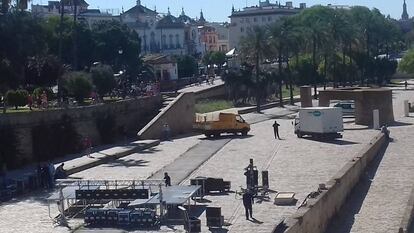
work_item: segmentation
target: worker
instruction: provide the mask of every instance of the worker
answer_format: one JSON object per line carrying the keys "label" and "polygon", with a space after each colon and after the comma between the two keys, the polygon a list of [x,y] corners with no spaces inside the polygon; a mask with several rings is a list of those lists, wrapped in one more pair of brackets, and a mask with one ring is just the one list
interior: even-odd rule
{"label": "worker", "polygon": [[408,86],[408,84],[407,79],[404,84],[405,86],[405,90],[407,90]]}
{"label": "worker", "polygon": [[249,220],[249,215],[253,220],[252,211],[252,205],[254,201],[252,193],[249,189],[243,194],[243,203],[245,210],[245,211],[246,220]]}
{"label": "worker", "polygon": [[165,123],[163,126],[163,139],[167,141],[170,141],[171,139],[171,129],[169,125],[167,124],[169,123]]}
{"label": "worker", "polygon": [[164,175],[165,185],[166,187],[171,186],[171,179],[167,172],[165,172]]}
{"label": "worker", "polygon": [[279,128],[280,124],[276,123],[278,122],[276,120],[273,125],[275,139],[279,139],[280,140],[279,132]]}
{"label": "worker", "polygon": [[67,174],[64,168],[62,167],[64,167],[64,163],[63,163],[56,168],[56,169],[54,178],[57,179],[65,179],[67,178]]}

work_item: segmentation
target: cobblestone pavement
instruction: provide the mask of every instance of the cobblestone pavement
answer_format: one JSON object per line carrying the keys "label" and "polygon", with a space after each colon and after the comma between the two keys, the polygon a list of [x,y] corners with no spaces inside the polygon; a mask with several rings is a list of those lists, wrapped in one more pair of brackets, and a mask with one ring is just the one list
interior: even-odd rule
{"label": "cobblestone pavement", "polygon": [[[243,174],[243,168],[247,166],[249,158],[253,158],[259,170],[268,170],[271,189],[278,191],[289,191],[296,192],[296,196],[299,200],[298,204],[312,191],[316,190],[319,184],[327,181],[373,137],[378,132],[371,130],[347,130],[344,134],[344,139],[331,143],[322,143],[305,139],[298,139],[293,133],[293,128],[290,120],[277,120],[281,126],[282,141],[274,140],[272,128],[273,121],[264,121],[253,126],[251,131],[252,137],[243,139],[234,139],[206,163],[193,173],[190,177],[203,176],[221,177],[232,182],[233,191],[239,190],[241,185],[245,187],[245,178]],[[210,201],[209,205],[220,206],[226,222],[232,224],[226,228],[231,232],[270,232],[283,219],[296,211],[296,206],[275,206],[271,201],[253,205],[253,214],[257,221],[253,222],[245,220],[243,207],[239,196],[233,193],[205,197]],[[205,219],[204,214],[201,218],[205,227]],[[352,125],[347,125],[347,129],[355,127]],[[187,179],[183,184],[189,184]],[[203,232],[208,232],[208,229],[203,229]],[[270,195],[273,201],[274,195]]]}
{"label": "cobblestone pavement", "polygon": [[[193,136],[174,140],[174,141],[163,142],[157,147],[124,157],[111,163],[98,166],[72,175],[72,177],[76,177],[86,179],[145,179],[168,164],[169,164],[190,148],[199,142],[199,136]],[[0,233],[25,233],[34,232],[38,233],[61,232],[68,232],[67,228],[54,228],[51,220],[48,216],[48,207],[44,200],[52,194],[47,192],[37,192],[28,196],[19,198],[13,201],[0,205]],[[81,224],[83,220],[75,220],[69,225],[74,226]],[[57,216],[58,210],[53,208],[52,211],[52,216]]]}
{"label": "cobblestone pavement", "polygon": [[412,113],[410,117],[403,117],[403,101],[406,99],[413,103],[414,99],[414,91],[394,91],[394,108],[395,118],[397,122],[395,127],[390,127],[392,141],[387,148],[383,157],[379,164],[370,171],[359,185],[348,201],[344,210],[341,210],[340,218],[335,219],[327,232],[332,233],[345,233],[349,232],[362,233],[379,233],[398,232],[399,225],[402,219],[414,182],[414,158],[413,154],[414,148],[413,140],[414,132],[414,116]]}
{"label": "cobblestone pavement", "polygon": [[137,153],[135,153],[114,161],[111,163],[101,165],[72,175],[74,177],[85,179],[109,179],[113,180],[130,179],[146,179],[151,176],[156,172],[171,163],[183,154],[190,148],[200,142],[200,136],[194,136],[173,140],[175,141],[163,141],[159,146]]}
{"label": "cobblestone pavement", "polygon": [[[322,143],[305,139],[298,139],[293,133],[293,127],[290,120],[277,120],[281,125],[280,132],[283,140],[279,141],[274,140],[272,127],[273,121],[265,121],[278,115],[279,109],[270,109],[256,116],[247,114],[245,118],[259,123],[252,125],[251,137],[233,139],[195,171],[189,177],[203,176],[221,177],[232,182],[233,191],[244,185],[243,168],[247,165],[249,158],[253,158],[259,170],[269,170],[271,189],[279,191],[294,191],[300,203],[308,193],[315,190],[319,183],[325,182],[378,132],[364,129],[347,123],[346,128],[356,130],[346,130],[343,139],[330,143]],[[199,137],[177,139],[172,142],[164,142],[159,146],[144,152],[133,154],[112,163],[99,166],[73,175],[75,177],[87,179],[143,179],[150,176],[175,160],[200,141]],[[205,197],[212,203],[203,203],[210,205],[221,206],[223,215],[230,225],[226,228],[231,232],[268,232],[285,217],[289,216],[296,210],[296,206],[289,206],[281,207],[273,205],[272,202],[264,202],[254,205],[254,215],[258,221],[250,222],[244,220],[244,211],[241,205],[240,197],[236,197],[235,193],[221,196],[216,195]],[[29,232],[33,229],[40,233],[55,232],[66,232],[64,228],[53,228],[51,222],[47,216],[47,206],[41,201],[49,195],[45,193],[36,193],[33,197],[19,199],[14,202],[5,204],[0,207],[0,232]],[[182,227],[164,227],[158,232],[183,232]],[[201,215],[204,227],[205,225],[205,216]],[[188,180],[184,180],[182,184],[189,184]],[[202,232],[209,232],[205,227]]]}

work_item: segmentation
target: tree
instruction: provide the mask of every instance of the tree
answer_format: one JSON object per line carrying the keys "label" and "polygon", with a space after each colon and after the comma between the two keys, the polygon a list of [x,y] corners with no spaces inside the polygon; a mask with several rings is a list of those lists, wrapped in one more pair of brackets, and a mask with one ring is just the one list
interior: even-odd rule
{"label": "tree", "polygon": [[69,72],[71,73],[66,73],[63,78],[64,82],[64,86],[67,90],[70,95],[71,95],[81,104],[83,103],[85,98],[89,96],[92,90],[92,85],[90,79],[90,74],[83,72]]}
{"label": "tree", "polygon": [[404,72],[410,74],[414,74],[414,49],[410,49],[405,55],[402,59],[398,66],[398,70],[401,72]]}
{"label": "tree", "polygon": [[191,77],[196,74],[197,74],[198,69],[198,65],[196,60],[194,57],[187,55],[182,55],[184,56],[179,56],[177,57],[178,77],[181,78],[187,77]]}
{"label": "tree", "polygon": [[16,110],[17,110],[19,106],[23,106],[27,105],[28,93],[26,90],[17,90],[15,91],[11,90],[6,93],[6,98],[7,102],[10,106],[14,106]]}
{"label": "tree", "polygon": [[140,40],[138,34],[120,22],[112,20],[114,21],[100,21],[93,25],[92,30],[92,36],[95,44],[94,53],[94,60],[111,65],[116,73],[121,70],[125,70],[125,74],[128,79],[136,79],[140,72],[139,68],[140,58]]}
{"label": "tree", "polygon": [[261,104],[260,81],[261,70],[260,67],[261,62],[265,59],[269,52],[268,45],[268,40],[267,34],[265,28],[260,27],[255,25],[250,31],[249,29],[247,36],[242,40],[241,45],[241,54],[244,60],[248,63],[254,65],[254,71],[255,78],[254,83],[256,94],[256,106],[257,112],[261,112]]}
{"label": "tree", "polygon": [[57,57],[52,55],[44,55],[46,56],[39,55],[41,56],[36,56],[29,58],[28,63],[26,70],[26,78],[25,83],[37,86],[52,86],[56,85],[57,80],[62,76],[65,71],[65,67],[61,64]]}
{"label": "tree", "polygon": [[91,75],[94,86],[95,85],[97,92],[100,96],[103,99],[104,95],[110,92],[116,87],[116,83],[113,72],[112,68],[108,65],[98,65],[100,66],[92,67],[91,70]]}

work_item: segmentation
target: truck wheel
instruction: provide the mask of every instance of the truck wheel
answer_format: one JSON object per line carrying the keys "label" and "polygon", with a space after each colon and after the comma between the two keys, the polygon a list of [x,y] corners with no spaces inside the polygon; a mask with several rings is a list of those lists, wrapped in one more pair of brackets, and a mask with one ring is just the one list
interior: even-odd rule
{"label": "truck wheel", "polygon": [[220,133],[216,133],[215,132],[214,137],[220,137]]}
{"label": "truck wheel", "polygon": [[247,136],[248,131],[246,130],[242,130],[244,131],[241,131],[242,136]]}
{"label": "truck wheel", "polygon": [[297,133],[297,137],[300,138],[304,137],[303,136],[301,133]]}

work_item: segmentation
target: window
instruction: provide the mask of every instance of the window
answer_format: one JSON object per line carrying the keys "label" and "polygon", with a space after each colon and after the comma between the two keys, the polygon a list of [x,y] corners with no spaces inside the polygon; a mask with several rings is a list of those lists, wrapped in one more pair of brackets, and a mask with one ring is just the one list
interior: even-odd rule
{"label": "window", "polygon": [[177,33],[175,37],[176,37],[176,48],[181,48],[180,39],[179,35]]}
{"label": "window", "polygon": [[167,46],[166,35],[162,35],[162,42],[161,40],[162,47],[163,49],[167,49]]}
{"label": "window", "polygon": [[248,18],[246,18],[246,23],[250,23],[250,19]]}
{"label": "window", "polygon": [[262,22],[266,22],[266,17],[263,16],[262,18]]}
{"label": "window", "polygon": [[257,18],[255,16],[253,20],[255,22],[257,22]]}
{"label": "window", "polygon": [[268,16],[268,20],[269,22],[272,21],[272,17],[270,16]]}
{"label": "window", "polygon": [[169,48],[172,49],[174,48],[173,37],[174,36],[170,34],[169,37]]}
{"label": "window", "polygon": [[244,18],[241,18],[240,21],[240,23],[244,23]]}
{"label": "window", "polygon": [[242,32],[244,32],[244,28],[242,26],[240,29],[240,32],[244,33]]}

